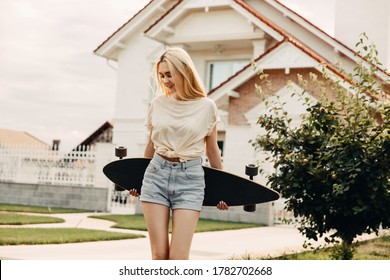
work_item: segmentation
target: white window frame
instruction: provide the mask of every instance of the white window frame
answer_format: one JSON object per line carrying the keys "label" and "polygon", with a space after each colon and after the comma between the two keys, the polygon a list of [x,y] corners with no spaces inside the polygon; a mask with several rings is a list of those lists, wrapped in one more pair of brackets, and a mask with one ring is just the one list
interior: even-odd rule
{"label": "white window frame", "polygon": [[208,91],[212,90],[213,88],[218,86],[220,84],[213,86],[215,87],[211,87],[211,65],[218,63],[232,63],[230,64],[237,63],[242,63],[242,67],[241,67],[235,71],[232,68],[230,75],[225,78],[227,79],[222,80],[221,83],[228,79],[231,75],[232,76],[239,71],[244,67],[249,64],[250,64],[250,60],[248,59],[227,59],[223,60],[211,60],[206,63],[207,67],[207,72],[206,70],[207,77],[206,82],[207,82],[206,86]]}

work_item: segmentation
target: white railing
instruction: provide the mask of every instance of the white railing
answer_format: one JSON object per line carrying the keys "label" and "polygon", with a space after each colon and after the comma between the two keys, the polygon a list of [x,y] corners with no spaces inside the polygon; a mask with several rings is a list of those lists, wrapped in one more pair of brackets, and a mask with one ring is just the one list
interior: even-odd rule
{"label": "white railing", "polygon": [[93,148],[85,146],[80,147],[75,151],[67,152],[53,151],[46,146],[33,146],[9,144],[0,144],[0,182],[30,183],[35,184],[43,183],[44,184],[76,186],[95,186],[96,172],[96,153]]}

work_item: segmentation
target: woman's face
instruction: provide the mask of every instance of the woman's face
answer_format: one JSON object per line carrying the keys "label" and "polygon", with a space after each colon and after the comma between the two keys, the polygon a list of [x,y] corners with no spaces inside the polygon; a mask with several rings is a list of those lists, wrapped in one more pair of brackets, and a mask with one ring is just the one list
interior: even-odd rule
{"label": "woman's face", "polygon": [[[169,68],[167,63],[164,61],[163,61],[159,63],[158,68],[158,74],[160,79],[166,88],[168,89],[169,93],[172,93],[176,92],[176,86],[177,80],[175,83],[175,80],[179,77],[174,77]],[[180,74],[175,75],[178,76],[180,76]]]}

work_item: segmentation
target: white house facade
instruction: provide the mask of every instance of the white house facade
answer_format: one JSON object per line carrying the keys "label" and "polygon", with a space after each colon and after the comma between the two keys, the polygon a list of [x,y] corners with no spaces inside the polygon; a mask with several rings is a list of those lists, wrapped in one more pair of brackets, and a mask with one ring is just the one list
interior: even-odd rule
{"label": "white house facade", "polygon": [[[113,144],[128,147],[128,157],[142,156],[148,135],[144,122],[149,103],[154,96],[154,82],[152,78],[152,66],[160,52],[168,47],[179,46],[187,50],[193,59],[196,67],[208,90],[210,96],[217,104],[222,120],[218,127],[219,131],[219,144],[222,152],[224,169],[245,177],[245,164],[256,163],[261,155],[257,154],[249,143],[260,131],[256,124],[256,120],[265,110],[263,99],[256,94],[255,85],[258,79],[250,62],[255,61],[258,68],[269,74],[278,92],[282,94],[296,120],[303,111],[298,101],[290,98],[287,86],[292,80],[293,87],[297,88],[297,73],[307,77],[311,71],[319,74],[324,64],[331,78],[347,82],[347,77],[335,67],[339,61],[348,72],[354,67],[356,59],[355,53],[351,48],[330,36],[276,0],[181,0],[152,0],[138,13],[114,33],[95,50],[95,54],[116,62],[118,67],[113,137]],[[226,212],[207,209],[202,213],[203,217],[270,224],[274,222],[275,202],[258,205],[256,212],[246,213],[240,208],[235,208]],[[378,75],[386,76],[387,72],[378,68]],[[266,184],[265,179],[258,176],[254,179]],[[312,98],[316,96],[314,88]]]}

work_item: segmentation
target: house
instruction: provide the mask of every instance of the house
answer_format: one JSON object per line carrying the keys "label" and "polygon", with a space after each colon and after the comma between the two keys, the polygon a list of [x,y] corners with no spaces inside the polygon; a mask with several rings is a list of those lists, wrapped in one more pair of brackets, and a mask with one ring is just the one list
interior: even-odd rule
{"label": "house", "polygon": [[74,151],[83,149],[87,149],[97,143],[112,143],[113,133],[113,125],[112,121],[108,120],[107,120],[99,127],[85,139],[72,150]]}
{"label": "house", "polygon": [[[350,81],[336,66],[339,61],[347,72],[352,70],[357,60],[355,51],[341,40],[332,37],[295,12],[276,0],[202,0],[192,1],[152,0],[140,11],[96,48],[95,54],[118,63],[118,80],[113,135],[113,144],[127,146],[129,156],[141,156],[147,140],[147,131],[143,124],[149,103],[154,96],[151,67],[162,50],[170,46],[180,46],[189,52],[209,92],[209,97],[216,101],[223,122],[219,126],[218,142],[223,153],[224,169],[244,176],[245,164],[257,162],[258,156],[248,142],[261,132],[256,124],[256,120],[264,111],[263,99],[256,95],[255,88],[258,78],[251,64],[252,60],[272,78],[273,85],[289,105],[289,109],[297,122],[303,110],[288,94],[287,84],[292,81],[294,87],[298,87],[297,78],[298,73],[307,79],[311,72],[319,75],[323,65],[331,79],[342,80],[342,85],[347,86]],[[239,210],[221,214],[212,213],[213,217],[223,219],[256,221],[267,224],[272,224],[273,203],[261,205],[254,214],[241,215]],[[367,12],[385,9],[389,10],[389,2],[381,0],[376,2],[358,1],[360,5],[352,5],[352,0],[337,0],[337,7],[348,7],[349,17],[363,10]],[[338,38],[342,38],[351,28],[348,21],[338,14],[336,26]],[[389,38],[390,27],[387,23],[380,29],[369,20],[366,25],[368,35],[371,31]],[[382,67],[375,66],[379,78],[386,79],[389,75]],[[379,13],[380,21],[389,20],[389,13]],[[386,52],[383,65],[389,65],[390,60]],[[316,98],[317,93],[315,88],[311,88],[311,98]],[[385,40],[385,49],[389,47],[389,40]],[[254,178],[259,181],[265,183],[264,178]]]}
{"label": "house", "polygon": [[0,129],[0,145],[9,145],[7,146],[15,145],[19,145],[38,146],[42,146],[46,148],[50,148],[50,145],[41,140],[27,132],[7,129]]}

